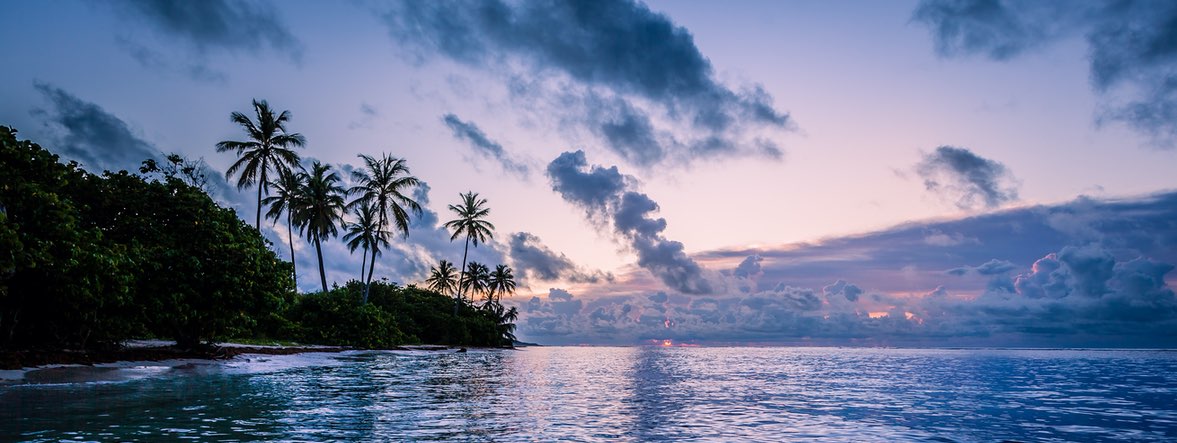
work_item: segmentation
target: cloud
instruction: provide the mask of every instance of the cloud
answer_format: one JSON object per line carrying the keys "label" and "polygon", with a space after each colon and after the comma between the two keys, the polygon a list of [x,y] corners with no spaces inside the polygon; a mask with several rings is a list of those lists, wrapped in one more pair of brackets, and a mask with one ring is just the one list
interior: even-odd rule
{"label": "cloud", "polygon": [[634,179],[621,174],[616,166],[605,168],[594,164],[586,172],[587,162],[584,152],[579,150],[575,152],[564,152],[547,166],[547,175],[553,180],[553,189],[559,192],[566,201],[572,202],[586,210],[586,214],[592,219],[596,214],[604,212],[615,197],[626,189]]}
{"label": "cloud", "polygon": [[117,45],[128,53],[132,58],[142,66],[156,71],[183,75],[193,80],[217,84],[225,84],[228,79],[227,74],[212,68],[198,60],[171,61],[165,54],[147,47],[123,37],[117,37]]}
{"label": "cloud", "polygon": [[557,253],[549,248],[535,235],[525,232],[517,232],[509,235],[508,246],[508,253],[514,266],[517,275],[520,281],[529,281],[533,280],[544,281],[565,280],[575,283],[597,283],[603,281],[613,281],[614,275],[598,271],[586,271],[580,268],[562,253]]}
{"label": "cloud", "polygon": [[669,287],[677,291],[690,294],[707,294],[715,290],[712,283],[704,274],[704,269],[685,253],[683,244],[663,237],[662,232],[666,227],[666,220],[649,216],[658,210],[658,205],[646,195],[629,190],[635,180],[620,174],[616,167],[605,168],[596,165],[589,167],[583,151],[563,153],[548,165],[547,172],[553,187],[566,201],[584,209],[588,218],[604,226],[608,226],[637,253],[639,266],[658,278]]}
{"label": "cloud", "polygon": [[1092,85],[1103,101],[1098,119],[1120,121],[1153,138],[1154,144],[1171,149],[1177,136],[1177,82],[1172,81],[1172,73],[1177,62],[1177,29],[1172,25],[1177,18],[1177,4],[1170,2],[1132,1],[1112,1],[1070,2],[1062,1],[1014,2],[995,0],[924,0],[913,13],[913,20],[929,27],[938,54],[947,57],[982,55],[998,61],[1010,60],[1067,38],[1081,36],[1087,44]]}
{"label": "cloud", "polygon": [[370,129],[374,120],[379,117],[380,113],[376,107],[366,102],[362,102],[359,107],[360,118],[349,123],[347,128],[353,130],[363,128]]}
{"label": "cloud", "polygon": [[967,238],[960,234],[960,233],[948,234],[938,231],[934,231],[927,234],[923,240],[926,244],[936,246],[954,246],[967,243],[980,243],[976,238]]}
{"label": "cloud", "polygon": [[747,278],[751,278],[756,276],[761,273],[762,268],[760,264],[764,259],[758,255],[751,255],[744,259],[735,269],[733,273],[736,277]]}
{"label": "cloud", "polygon": [[[737,248],[694,253],[693,257],[701,264],[737,263],[751,255],[762,256],[760,282],[784,282],[799,287],[822,287],[837,279],[859,282],[862,286],[888,293],[924,292],[946,283],[954,291],[975,294],[986,289],[992,278],[1027,269],[1050,251],[1059,251],[1068,246],[1097,245],[1121,258],[1142,256],[1169,263],[1177,263],[1177,203],[1177,191],[1149,196],[1118,199],[1081,198],[1066,203],[1015,208],[957,219],[907,223],[881,231],[804,243],[757,248]],[[949,245],[929,244],[925,240],[929,232],[946,232],[977,240]],[[946,280],[945,272],[961,277]],[[1065,217],[1069,223],[1061,224],[1056,221]]]}
{"label": "cloud", "polygon": [[855,302],[864,291],[856,285],[847,282],[843,280],[838,280],[834,283],[822,288],[823,295],[827,297],[827,299],[833,296],[841,296],[851,302]]}
{"label": "cloud", "polygon": [[1031,271],[1018,275],[1016,285],[988,289],[976,296],[959,296],[941,285],[923,293],[899,295],[863,291],[858,285],[840,279],[819,289],[779,284],[772,289],[749,293],[721,293],[701,297],[661,292],[593,297],[574,297],[566,291],[552,289],[547,301],[534,297],[525,307],[519,334],[546,343],[638,343],[651,339],[711,343],[776,343],[977,346],[1172,346],[1177,343],[1177,297],[1164,281],[1175,266],[1148,258],[1115,258],[1110,251],[1091,245],[1065,248],[1042,257]]}
{"label": "cloud", "polygon": [[[925,187],[929,191],[954,199],[957,206],[962,209],[969,209],[979,207],[994,208],[1008,202],[1017,200],[1017,188],[1013,183],[1015,179],[1001,163],[978,156],[967,149],[949,146],[940,146],[933,152],[925,155],[922,160],[916,167],[916,172],[923,178]],[[942,243],[949,239],[938,239]]]}
{"label": "cloud", "polygon": [[685,160],[707,156],[774,154],[748,140],[760,129],[788,129],[792,123],[788,114],[776,110],[771,96],[758,85],[735,90],[717,81],[711,62],[698,50],[689,31],[640,3],[628,0],[581,2],[507,2],[496,0],[473,3],[446,1],[424,2],[402,1],[382,15],[394,39],[423,59],[438,55],[481,70],[489,70],[505,78],[514,97],[543,105],[540,114],[552,114],[600,138],[609,148],[632,164],[648,167],[668,159]]}
{"label": "cloud", "polygon": [[270,3],[257,1],[247,2],[238,2],[226,0],[184,1],[160,0],[125,0],[118,3],[118,8],[145,21],[159,33],[186,43],[202,54],[217,50],[258,54],[265,48],[284,54],[294,61],[301,59],[303,48],[301,42],[288,30],[279,13]]}
{"label": "cloud", "polygon": [[1014,270],[1018,269],[1018,266],[1006,260],[993,259],[978,266],[974,267],[965,266],[951,269],[945,272],[950,275],[962,276],[972,272],[982,276],[989,276],[1006,274]]}
{"label": "cloud", "polygon": [[529,177],[530,171],[528,167],[512,158],[499,143],[492,140],[473,122],[463,121],[453,114],[445,114],[442,119],[445,124],[453,132],[453,136],[457,139],[467,141],[474,150],[484,158],[492,159],[498,162],[505,171],[516,174],[525,179]]}
{"label": "cloud", "polygon": [[[30,113],[44,120],[50,140],[45,145],[63,157],[77,161],[87,170],[97,173],[107,170],[115,171],[124,170],[136,173],[144,160],[154,159],[160,162],[165,161],[162,151],[153,144],[141,138],[128,123],[97,104],[83,100],[62,89],[50,84],[38,82],[33,86],[49,103],[49,109],[35,109]],[[256,207],[256,201],[241,194],[225,180],[222,174],[212,170],[202,158],[191,159],[202,168],[207,180],[205,188],[212,198],[222,205],[236,209],[240,215],[251,213]]]}
{"label": "cloud", "polygon": [[125,170],[135,171],[143,160],[157,157],[158,151],[153,145],[143,140],[123,121],[96,104],[85,101],[53,85],[37,82],[33,86],[52,105],[50,110],[34,110],[33,114],[47,120],[47,124],[58,138],[53,144],[55,151],[69,158],[77,160],[90,170],[99,173],[103,170]]}

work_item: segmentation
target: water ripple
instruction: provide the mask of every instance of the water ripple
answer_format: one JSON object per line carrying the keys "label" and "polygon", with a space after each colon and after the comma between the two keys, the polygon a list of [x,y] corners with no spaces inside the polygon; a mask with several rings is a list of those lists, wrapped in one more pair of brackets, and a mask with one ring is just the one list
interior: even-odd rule
{"label": "water ripple", "polygon": [[275,357],[190,370],[152,370],[118,382],[118,373],[102,371],[93,383],[79,382],[76,370],[67,382],[46,382],[0,387],[0,441],[149,441],[186,439],[201,441],[714,441],[939,441],[943,442],[1022,441],[1172,441],[1177,438],[1177,353],[1158,351],[982,350],[917,350],[811,348],[531,348],[519,351],[473,351],[466,353],[396,352],[354,352],[336,355]]}

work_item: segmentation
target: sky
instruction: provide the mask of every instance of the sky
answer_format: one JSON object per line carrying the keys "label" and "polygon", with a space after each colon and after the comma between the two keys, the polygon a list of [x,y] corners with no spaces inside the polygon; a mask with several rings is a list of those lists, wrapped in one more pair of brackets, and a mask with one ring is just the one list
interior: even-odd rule
{"label": "sky", "polygon": [[[236,190],[222,173],[236,158],[214,150],[216,142],[245,138],[228,114],[250,111],[253,98],[292,114],[288,129],[307,137],[300,154],[348,173],[359,166],[358,154],[402,157],[423,184],[412,193],[425,209],[377,263],[375,276],[403,284],[420,283],[439,259],[461,262],[462,244],[442,228],[461,192],[472,191],[489,200],[495,239],[470,250],[471,260],[514,267],[521,289],[504,302],[520,309],[519,339],[547,344],[838,344],[880,346],[1177,346],[1177,303],[1173,262],[1177,264],[1177,26],[1177,4],[1145,1],[737,1],[370,1],[11,1],[0,18],[0,46],[9,61],[0,74],[0,124],[95,172],[137,168],[143,159],[175,152],[208,164],[213,198],[253,221],[255,189]],[[324,246],[328,282],[358,278],[361,258],[334,239]],[[318,285],[313,250],[304,240],[294,242],[300,289],[313,292]],[[280,257],[289,258],[284,225],[262,225]]]}

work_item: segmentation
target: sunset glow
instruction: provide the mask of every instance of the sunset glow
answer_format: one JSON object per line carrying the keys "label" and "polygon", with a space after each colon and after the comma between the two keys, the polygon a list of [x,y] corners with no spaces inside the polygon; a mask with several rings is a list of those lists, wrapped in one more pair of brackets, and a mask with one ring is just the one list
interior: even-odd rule
{"label": "sunset glow", "polygon": [[[1096,0],[1066,7],[941,1],[840,3],[639,1],[533,2],[194,2],[199,15],[170,2],[43,2],[16,0],[0,16],[0,46],[13,62],[0,73],[0,122],[92,171],[137,170],[145,158],[175,153],[204,163],[210,197],[248,221],[257,217],[258,189],[225,179],[235,156],[214,146],[241,133],[229,117],[259,98],[290,114],[288,128],[307,137],[298,155],[333,167],[349,187],[363,155],[401,158],[422,184],[405,191],[421,208],[372,265],[375,279],[420,287],[440,260],[510,266],[519,284],[501,302],[518,310],[517,338],[531,342],[635,345],[661,336],[679,342],[793,342],[802,339],[835,345],[857,340],[982,341],[990,345],[1042,345],[1107,341],[1144,346],[1177,341],[1177,304],[1171,286],[1177,256],[1174,118],[1173,59],[1165,2],[1108,7]],[[305,293],[358,278],[366,259],[335,237],[322,243],[323,278],[316,249],[280,220],[258,223],[280,258],[296,262],[298,288]],[[444,226],[461,192],[485,197],[493,236],[469,247]]]}

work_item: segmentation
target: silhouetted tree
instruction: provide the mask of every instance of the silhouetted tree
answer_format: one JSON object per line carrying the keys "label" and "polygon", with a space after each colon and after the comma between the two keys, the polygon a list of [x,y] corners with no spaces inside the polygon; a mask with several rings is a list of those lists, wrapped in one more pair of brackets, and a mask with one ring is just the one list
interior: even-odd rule
{"label": "silhouetted tree", "polygon": [[351,253],[360,247],[363,251],[363,258],[361,268],[360,281],[365,281],[365,270],[368,251],[372,251],[373,259],[381,254],[381,246],[390,246],[388,239],[390,233],[382,229],[378,224],[375,209],[365,202],[352,211],[357,221],[344,224],[346,232],[343,238]]}
{"label": "silhouetted tree", "polygon": [[516,288],[516,283],[511,268],[499,263],[489,277],[488,303],[498,303],[502,296],[513,294]]}
{"label": "silhouetted tree", "polygon": [[466,288],[470,290],[470,297],[472,301],[475,295],[483,295],[487,297],[492,297],[490,290],[490,273],[488,267],[478,262],[471,261],[468,265],[462,280]]}
{"label": "silhouetted tree", "polygon": [[344,210],[346,192],[340,183],[340,178],[337,173],[331,171],[331,167],[315,160],[309,172],[302,173],[304,186],[292,203],[294,223],[306,237],[310,241],[314,244],[316,249],[323,292],[328,290],[321,248],[321,244],[338,234],[338,227],[342,222],[342,214]]}
{"label": "silhouetted tree", "polygon": [[247,131],[248,141],[220,141],[216,146],[217,152],[235,151],[239,158],[226,172],[226,177],[230,178],[240,171],[237,188],[243,189],[256,183],[258,187],[257,200],[257,213],[255,227],[260,230],[260,225],[263,193],[268,193],[268,173],[272,170],[281,173],[299,164],[301,158],[290,148],[304,146],[306,141],[300,133],[288,133],[285,127],[290,118],[290,111],[283,111],[276,117],[266,101],[254,99],[253,106],[258,122],[253,121],[244,114],[237,112],[231,113],[231,121],[240,125]]}
{"label": "silhouetted tree", "polygon": [[[411,175],[406,161],[385,154],[379,159],[365,155],[358,156],[364,161],[364,168],[353,172],[353,179],[358,183],[348,191],[360,195],[347,205],[350,209],[362,204],[370,205],[377,215],[376,223],[380,231],[387,231],[387,227],[390,222],[394,225],[395,229],[407,237],[409,225],[409,210],[418,215],[422,212],[420,205],[406,194],[409,189],[419,185],[419,179]],[[378,249],[374,249],[362,300],[366,304]]]}
{"label": "silhouetted tree", "polygon": [[460,195],[462,202],[458,205],[451,205],[447,207],[459,217],[445,223],[445,227],[452,230],[451,242],[460,236],[465,236],[466,240],[463,257],[462,272],[459,282],[459,286],[454,308],[456,313],[459,305],[463,298],[464,285],[462,284],[466,271],[466,263],[469,247],[472,242],[475,247],[481,242],[485,243],[488,238],[493,238],[494,225],[483,219],[488,216],[490,209],[486,207],[487,200],[479,198],[477,193],[471,191]]}
{"label": "silhouetted tree", "polygon": [[275,189],[274,195],[264,198],[261,203],[269,207],[266,217],[276,222],[284,213],[286,217],[293,276],[297,284],[297,272],[294,246],[293,241],[292,205],[296,196],[305,185],[303,181],[306,177],[300,164],[297,171],[289,168],[280,173],[278,178],[270,183]]}
{"label": "silhouetted tree", "polygon": [[442,259],[437,267],[431,267],[430,274],[426,281],[428,289],[443,294],[453,293],[456,289],[459,277],[457,271],[452,265],[452,263]]}

